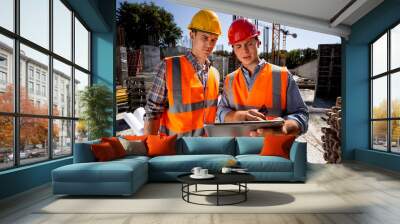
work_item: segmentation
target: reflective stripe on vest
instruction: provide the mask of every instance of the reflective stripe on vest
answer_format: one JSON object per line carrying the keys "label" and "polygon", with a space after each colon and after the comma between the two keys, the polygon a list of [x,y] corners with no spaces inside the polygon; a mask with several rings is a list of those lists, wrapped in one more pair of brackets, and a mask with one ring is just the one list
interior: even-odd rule
{"label": "reflective stripe on vest", "polygon": [[236,70],[235,72],[227,76],[225,83],[229,106],[230,106],[236,110],[260,109],[263,105],[267,108],[269,116],[281,116],[286,110],[286,93],[288,80],[287,75],[287,70],[284,68],[270,64],[266,64],[258,75],[250,91],[248,89],[243,75],[241,69]]}
{"label": "reflective stripe on vest", "polygon": [[204,131],[203,129],[204,123],[214,123],[218,96],[218,80],[216,80],[216,70],[212,67],[209,68],[208,78],[205,89],[191,63],[183,56],[166,58],[166,76],[168,99],[169,108],[162,114],[161,120],[160,133],[171,135],[176,134],[180,137],[185,136],[197,136],[204,135]]}

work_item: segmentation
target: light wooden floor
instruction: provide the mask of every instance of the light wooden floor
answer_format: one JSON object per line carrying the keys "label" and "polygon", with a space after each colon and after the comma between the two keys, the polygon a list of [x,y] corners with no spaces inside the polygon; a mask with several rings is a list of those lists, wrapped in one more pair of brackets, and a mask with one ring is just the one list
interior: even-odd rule
{"label": "light wooden floor", "polygon": [[363,202],[366,206],[361,213],[353,214],[150,214],[39,214],[33,213],[37,208],[54,200],[49,185],[40,187],[31,191],[0,202],[0,223],[26,223],[30,224],[71,223],[85,223],[126,224],[130,223],[145,224],[170,224],[188,223],[199,224],[216,224],[223,223],[234,224],[243,223],[247,224],[258,223],[302,223],[306,224],[321,223],[359,223],[400,224],[400,174],[391,172],[357,163],[346,163],[341,165],[309,164],[308,182],[319,184],[347,201]]}

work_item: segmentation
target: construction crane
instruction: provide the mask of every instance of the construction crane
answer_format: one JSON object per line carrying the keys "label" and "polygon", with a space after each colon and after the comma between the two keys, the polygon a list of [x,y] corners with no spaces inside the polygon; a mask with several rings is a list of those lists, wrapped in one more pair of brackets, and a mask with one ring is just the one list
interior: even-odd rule
{"label": "construction crane", "polygon": [[[282,51],[286,51],[286,39],[288,35],[292,36],[293,38],[297,38],[297,34],[295,33],[290,33],[289,30],[281,28],[280,30],[282,33]],[[282,55],[281,61],[283,66],[287,65],[286,64],[286,54],[287,53],[283,54]]]}
{"label": "construction crane", "polygon": [[279,65],[279,61],[280,43],[280,24],[274,23],[272,25],[272,43],[271,54],[272,52],[271,62],[274,64]]}
{"label": "construction crane", "polygon": [[285,54],[282,55],[282,59],[280,56],[281,49],[280,48],[280,34],[282,31],[282,51],[286,51],[286,40],[288,35],[292,36],[293,38],[297,38],[297,34],[295,33],[290,33],[289,30],[281,28],[280,24],[274,23],[273,22],[272,29],[272,57],[271,62],[277,65],[283,64],[281,65],[285,66],[286,62]]}

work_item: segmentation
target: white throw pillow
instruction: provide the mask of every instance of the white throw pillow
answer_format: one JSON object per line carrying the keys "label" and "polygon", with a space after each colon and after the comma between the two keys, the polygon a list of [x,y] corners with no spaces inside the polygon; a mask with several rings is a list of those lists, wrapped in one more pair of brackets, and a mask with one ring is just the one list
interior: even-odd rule
{"label": "white throw pillow", "polygon": [[147,150],[144,142],[140,140],[128,140],[121,138],[119,139],[123,147],[126,151],[127,155],[137,155],[146,156],[147,154]]}

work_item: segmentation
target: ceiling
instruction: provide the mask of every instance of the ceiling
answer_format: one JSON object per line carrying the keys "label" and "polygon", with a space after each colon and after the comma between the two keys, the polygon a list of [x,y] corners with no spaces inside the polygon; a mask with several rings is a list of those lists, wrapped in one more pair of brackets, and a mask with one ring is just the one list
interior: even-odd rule
{"label": "ceiling", "polygon": [[224,13],[238,15],[263,21],[272,23],[273,22],[285,25],[308,30],[339,36],[346,38],[351,34],[351,25],[358,21],[362,17],[384,1],[382,0],[250,0],[248,1],[238,0],[170,0],[169,1],[185,5],[201,8],[207,8]]}

